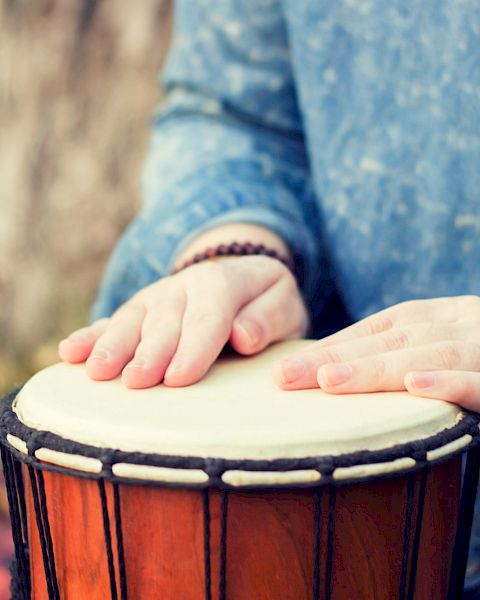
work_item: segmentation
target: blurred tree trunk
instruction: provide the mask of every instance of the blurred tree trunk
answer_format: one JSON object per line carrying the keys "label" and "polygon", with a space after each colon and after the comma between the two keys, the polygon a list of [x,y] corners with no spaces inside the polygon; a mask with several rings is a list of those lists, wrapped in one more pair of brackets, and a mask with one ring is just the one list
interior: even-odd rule
{"label": "blurred tree trunk", "polygon": [[157,79],[170,37],[170,3],[166,0],[102,0],[0,0],[0,388],[23,376],[13,373],[20,357],[26,358],[32,368],[39,368],[37,345],[56,339],[84,320],[106,259],[118,235],[134,214],[139,200],[138,188],[141,165],[147,147],[150,116],[160,97]]}

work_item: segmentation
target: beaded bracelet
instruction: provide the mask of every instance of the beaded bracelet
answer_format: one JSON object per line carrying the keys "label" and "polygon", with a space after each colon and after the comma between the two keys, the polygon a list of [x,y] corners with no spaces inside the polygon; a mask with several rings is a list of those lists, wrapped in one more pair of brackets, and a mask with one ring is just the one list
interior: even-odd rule
{"label": "beaded bracelet", "polygon": [[185,269],[190,266],[212,258],[226,256],[265,255],[280,261],[294,273],[294,266],[293,261],[289,258],[281,255],[275,250],[266,247],[262,244],[253,244],[249,242],[243,243],[234,242],[229,244],[221,244],[215,247],[209,247],[203,252],[195,254],[192,258],[184,262],[172,271],[172,275],[177,273]]}

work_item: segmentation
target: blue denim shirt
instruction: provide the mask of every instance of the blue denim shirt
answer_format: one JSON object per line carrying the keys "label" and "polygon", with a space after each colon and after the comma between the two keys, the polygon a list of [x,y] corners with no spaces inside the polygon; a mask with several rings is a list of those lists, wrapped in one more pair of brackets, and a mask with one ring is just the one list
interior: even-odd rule
{"label": "blue denim shirt", "polygon": [[296,259],[302,290],[315,318],[317,332],[327,327],[325,309],[332,294],[337,289],[351,318],[355,320],[401,300],[480,292],[480,4],[472,0],[334,0],[197,0],[176,2],[174,42],[162,77],[168,96],[154,118],[151,145],[143,179],[143,206],[112,255],[94,311],[96,317],[109,314],[138,289],[168,274],[175,258],[183,246],[205,229],[226,223],[249,222],[270,227],[288,242]]}

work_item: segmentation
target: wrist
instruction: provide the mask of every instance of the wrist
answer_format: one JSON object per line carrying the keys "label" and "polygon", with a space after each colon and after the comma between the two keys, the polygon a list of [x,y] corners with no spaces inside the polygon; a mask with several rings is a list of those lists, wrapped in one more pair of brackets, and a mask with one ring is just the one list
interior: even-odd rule
{"label": "wrist", "polygon": [[[201,256],[210,251],[212,259],[219,260],[236,254],[235,249],[227,254],[222,252],[222,247],[229,247],[235,244],[244,247],[250,246],[255,247],[263,246],[266,251],[249,251],[245,249],[237,255],[254,254],[264,254],[269,255],[269,250],[275,258],[281,257],[287,263],[293,263],[292,256],[287,245],[280,236],[268,228],[256,225],[239,223],[220,226],[206,231],[201,234],[186,246],[182,250],[176,258],[173,267],[173,273],[189,262],[193,264],[195,256]],[[211,257],[204,256],[203,260]]]}
{"label": "wrist", "polygon": [[202,252],[195,254],[192,258],[188,259],[172,271],[172,275],[191,266],[207,260],[212,261],[257,255],[269,257],[274,259],[282,263],[294,274],[294,266],[293,262],[289,257],[281,255],[277,251],[267,247],[263,244],[253,244],[249,242],[243,243],[234,242],[230,244],[220,244],[219,246],[209,247]]}

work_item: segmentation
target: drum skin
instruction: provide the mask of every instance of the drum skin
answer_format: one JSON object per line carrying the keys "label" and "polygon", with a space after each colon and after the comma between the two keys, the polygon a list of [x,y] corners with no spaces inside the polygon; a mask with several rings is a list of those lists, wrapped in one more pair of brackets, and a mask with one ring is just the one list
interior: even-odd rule
{"label": "drum skin", "polygon": [[[312,598],[314,549],[314,489],[251,490],[228,491],[227,560],[226,575],[228,600],[306,600]],[[119,484],[128,597],[137,600],[205,600],[203,493],[199,490],[130,484]],[[331,574],[332,600],[388,600],[398,597],[402,565],[407,499],[407,481],[409,476],[404,474],[393,478],[345,485],[336,488],[333,565]],[[61,600],[111,600],[101,507],[98,482],[45,471],[45,489]],[[457,457],[430,467],[428,473],[414,600],[441,600],[446,597],[459,508],[461,457]],[[33,600],[48,600],[42,556],[28,475],[25,471]],[[210,492],[212,600],[219,599],[221,493],[213,488]],[[330,485],[321,490],[320,599],[323,593],[326,577],[327,525]],[[105,481],[117,578],[119,569],[116,548],[112,483]],[[420,476],[418,472],[415,489],[418,496]],[[414,507],[412,524],[417,516]]]}

